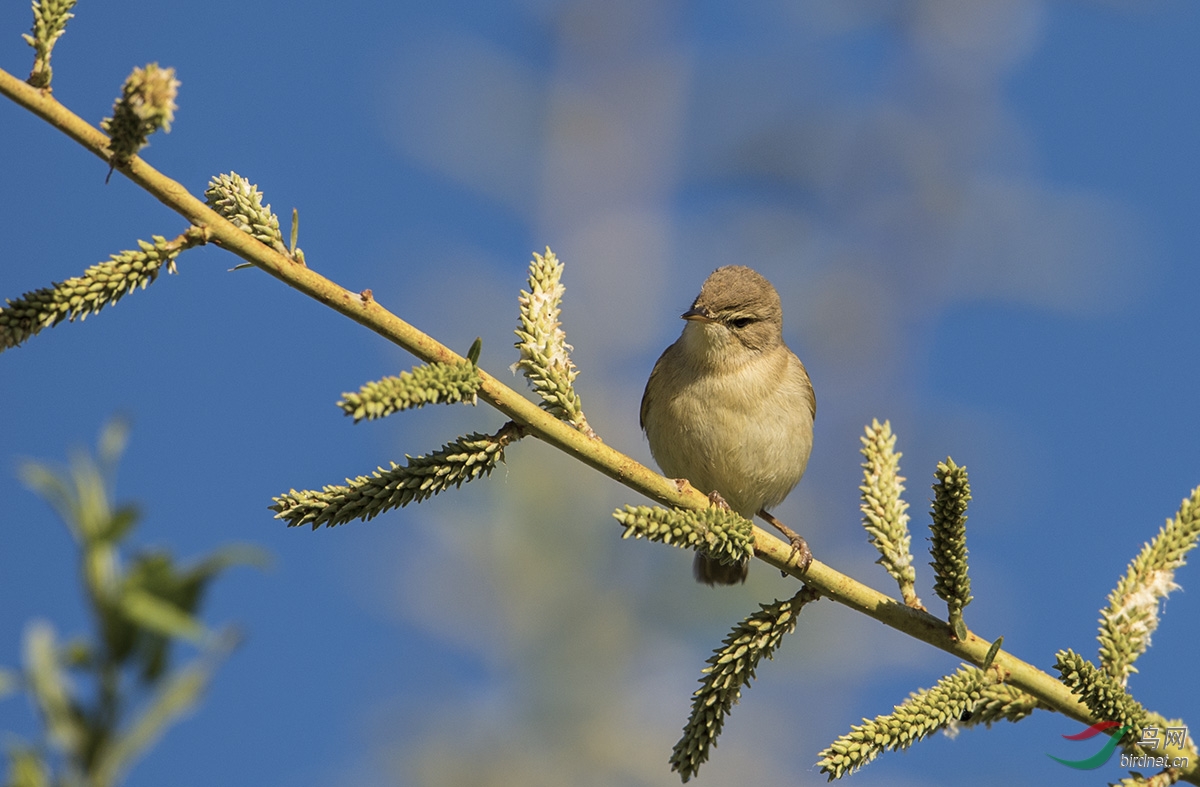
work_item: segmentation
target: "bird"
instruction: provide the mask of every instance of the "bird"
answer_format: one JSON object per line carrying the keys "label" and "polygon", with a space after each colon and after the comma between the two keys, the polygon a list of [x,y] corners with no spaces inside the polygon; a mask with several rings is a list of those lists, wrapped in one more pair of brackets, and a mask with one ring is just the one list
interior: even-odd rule
{"label": "bird", "polygon": [[[804,571],[813,558],[805,541],[768,512],[784,500],[802,478],[811,454],[817,400],[805,366],[784,342],[782,304],[774,285],[751,267],[731,265],[718,268],[705,280],[691,307],[680,316],[686,321],[681,336],[662,353],[649,376],[640,406],[640,424],[648,439],[651,454],[661,470],[683,488],[685,482],[709,496],[712,502],[750,519],[757,514],[788,537]],[[696,580],[707,585],[733,585],[746,581],[750,560],[730,565],[698,552],[692,568]]]}

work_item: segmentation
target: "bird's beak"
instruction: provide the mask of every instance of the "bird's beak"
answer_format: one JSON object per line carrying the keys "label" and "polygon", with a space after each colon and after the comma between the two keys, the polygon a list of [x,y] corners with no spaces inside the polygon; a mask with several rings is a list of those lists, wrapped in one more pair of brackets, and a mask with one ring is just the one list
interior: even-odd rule
{"label": "bird's beak", "polygon": [[708,315],[707,311],[702,308],[693,307],[681,315],[681,318],[685,320],[710,323],[714,320]]}

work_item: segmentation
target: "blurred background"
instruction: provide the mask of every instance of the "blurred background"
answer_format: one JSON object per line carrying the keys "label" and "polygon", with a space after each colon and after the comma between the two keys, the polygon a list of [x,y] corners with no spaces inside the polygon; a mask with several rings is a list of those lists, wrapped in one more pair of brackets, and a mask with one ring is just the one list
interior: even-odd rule
{"label": "blurred background", "polygon": [[[921,596],[936,609],[925,550],[932,469],[947,454],[970,469],[971,628],[1046,670],[1065,646],[1095,659],[1097,613],[1129,561],[1200,480],[1197,391],[1200,104],[1191,85],[1200,66],[1200,6],[1181,0],[1110,2],[824,0],[744,3],[569,0],[435,3],[120,0],[81,4],[54,53],[54,96],[98,124],[134,65],[175,66],[182,84],[173,132],[155,137],[144,158],[199,196],[212,176],[233,170],[261,186],[286,228],[296,206],[309,265],[352,291],[370,287],[381,304],[461,352],[482,335],[484,368],[506,374],[529,254],[550,246],[566,264],[564,321],[587,417],[607,443],[650,463],[636,415],[644,381],[706,275],[721,264],[751,264],[783,295],[786,340],[807,364],[820,402],[809,474],[777,513],[806,536],[818,558],[886,592],[895,592],[858,524],[859,435],[871,418],[890,419],[904,457]],[[167,735],[131,775],[128,785],[678,785],[667,764],[705,659],[735,621],[796,587],[761,565],[744,587],[715,591],[690,581],[690,553],[622,539],[610,512],[636,496],[532,439],[511,448],[501,473],[430,502],[330,530],[285,529],[266,509],[275,493],[333,483],[504,422],[490,407],[427,409],[356,427],[333,406],[342,392],[413,366],[413,358],[356,325],[213,247],[186,252],[173,275],[81,324],[63,324],[0,356],[0,663],[16,666],[27,621],[46,618],[66,637],[87,626],[69,534],[14,475],[20,458],[62,459],[119,413],[134,425],[117,489],[145,514],[136,540],[196,556],[231,540],[259,544],[276,556],[272,570],[237,569],[217,581],[203,617],[246,633],[199,710]],[[836,736],[956,669],[957,660],[828,602],[814,604],[735,709],[698,784],[821,784],[816,755]],[[1,106],[0,298],[63,280],[152,234],[179,234],[180,219],[59,133],[8,102]],[[1124,777],[1116,758],[1097,772],[1073,772],[1045,756],[1083,759],[1097,748],[1061,740],[1080,724],[1045,713],[884,756],[851,779],[856,785],[1087,784]],[[1200,724],[1193,637],[1200,619],[1200,566],[1187,566],[1130,689],[1151,709]],[[27,3],[0,6],[0,66],[23,78],[32,64]],[[36,717],[21,696],[0,701],[0,729],[32,736]]]}

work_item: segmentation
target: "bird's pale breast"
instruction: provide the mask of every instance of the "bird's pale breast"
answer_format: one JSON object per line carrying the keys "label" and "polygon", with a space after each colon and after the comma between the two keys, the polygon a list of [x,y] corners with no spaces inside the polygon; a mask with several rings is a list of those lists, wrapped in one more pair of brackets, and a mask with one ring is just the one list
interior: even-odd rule
{"label": "bird's pale breast", "polygon": [[[765,353],[727,373],[688,375],[688,379],[675,379],[676,386],[652,386],[646,394],[653,399],[645,414],[645,426],[652,454],[666,475],[686,479],[703,492],[718,491],[735,511],[749,517],[762,508],[769,509],[783,500],[803,475],[811,450],[812,420],[811,389],[800,361],[785,346],[782,353]],[[674,396],[662,397],[666,388],[676,388]]]}

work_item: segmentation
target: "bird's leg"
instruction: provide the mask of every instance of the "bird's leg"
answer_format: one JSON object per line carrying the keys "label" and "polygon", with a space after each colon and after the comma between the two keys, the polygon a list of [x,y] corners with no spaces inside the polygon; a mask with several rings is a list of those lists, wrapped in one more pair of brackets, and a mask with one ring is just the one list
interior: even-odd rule
{"label": "bird's leg", "polygon": [[759,509],[758,515],[782,533],[790,541],[792,549],[788,562],[798,559],[798,566],[801,572],[807,571],[813,559],[811,551],[804,538],[788,527],[764,509]]}

